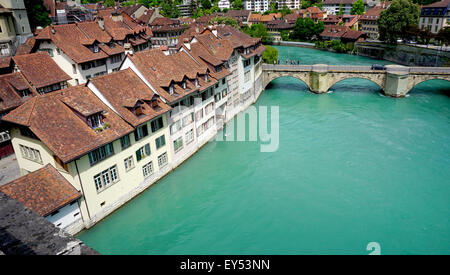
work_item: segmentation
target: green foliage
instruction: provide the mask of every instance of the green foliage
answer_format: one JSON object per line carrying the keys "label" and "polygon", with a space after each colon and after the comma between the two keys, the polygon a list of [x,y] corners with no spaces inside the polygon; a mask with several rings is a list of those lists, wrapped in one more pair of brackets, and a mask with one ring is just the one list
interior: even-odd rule
{"label": "green foliage", "polygon": [[121,5],[125,7],[128,6],[130,6],[135,5],[135,1],[125,1],[127,2],[122,2]]}
{"label": "green foliage", "polygon": [[166,0],[162,2],[161,9],[160,13],[165,17],[176,18],[180,17],[180,12],[177,7],[177,3],[175,1],[171,0]]}
{"label": "green foliage", "polygon": [[350,14],[355,15],[362,15],[365,11],[364,3],[363,0],[357,0],[352,6],[350,13]]}
{"label": "green foliage", "polygon": [[304,9],[314,6],[316,6],[320,8],[322,7],[322,0],[304,0],[302,1],[301,2],[301,8]]}
{"label": "green foliage", "polygon": [[210,9],[212,6],[211,2],[208,0],[201,0],[201,4],[203,9]]}
{"label": "green foliage", "polygon": [[24,3],[26,8],[27,14],[31,29],[33,30],[37,27],[39,26],[43,27],[47,26],[51,24],[51,20],[49,17],[49,13],[45,6],[43,4],[43,0],[25,0]]}
{"label": "green foliage", "polygon": [[340,53],[344,53],[352,51],[353,47],[353,45],[352,44],[348,44],[348,45],[338,40],[332,40],[328,41],[318,41],[315,43],[315,47],[321,49],[332,49],[337,52]]}
{"label": "green foliage", "polygon": [[266,45],[266,49],[263,54],[262,56],[263,60],[263,62],[270,64],[272,64],[278,60],[278,50],[273,47]]}
{"label": "green foliage", "polygon": [[342,16],[344,13],[343,7],[343,3],[340,3],[339,12],[337,14],[338,16]]}
{"label": "green foliage", "polygon": [[217,17],[212,18],[209,23],[214,25],[215,23],[219,24],[223,24],[231,26],[237,29],[240,29],[239,24],[237,20],[232,18],[226,17],[217,16]]}
{"label": "green foliage", "polygon": [[287,15],[292,13],[292,12],[286,5],[279,11],[282,13],[282,17],[286,16]]}
{"label": "green foliage", "polygon": [[280,33],[282,41],[289,41],[290,39],[289,34],[290,36],[290,32],[286,30],[282,30]]}
{"label": "green foliage", "polygon": [[264,24],[260,23],[256,24],[252,24],[250,28],[247,28],[243,30],[244,32],[253,37],[257,38],[261,38],[262,43],[267,44],[265,43],[270,43],[274,40],[273,39],[268,33],[267,29]]}
{"label": "green foliage", "polygon": [[231,4],[232,8],[235,10],[242,10],[244,8],[242,0],[233,0]]}
{"label": "green foliage", "polygon": [[413,25],[417,25],[419,20],[420,10],[419,5],[412,3],[411,0],[393,0],[389,8],[381,12],[378,22],[379,31],[380,35],[380,40],[384,41],[391,44],[396,44],[398,38],[407,38],[407,30]]}
{"label": "green foliage", "polygon": [[104,2],[104,6],[107,7],[111,7],[115,5],[115,1],[113,0],[105,0]]}
{"label": "green foliage", "polygon": [[316,24],[313,19],[309,18],[298,18],[294,26],[294,28],[290,35],[290,39],[292,40],[309,41],[313,39],[318,37],[323,31],[324,29],[324,25],[323,21],[318,21]]}
{"label": "green foliage", "polygon": [[450,43],[450,27],[445,27],[447,28],[442,28],[438,33],[435,38],[438,41],[443,45],[449,45]]}

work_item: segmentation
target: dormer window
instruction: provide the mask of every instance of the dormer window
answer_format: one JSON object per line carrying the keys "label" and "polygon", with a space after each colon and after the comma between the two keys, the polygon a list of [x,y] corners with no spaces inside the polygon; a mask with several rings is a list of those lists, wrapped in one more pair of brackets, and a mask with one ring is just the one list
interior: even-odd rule
{"label": "dormer window", "polygon": [[199,86],[198,78],[195,78],[194,83],[196,87],[200,87]]}
{"label": "dormer window", "polygon": [[139,105],[135,107],[134,110],[134,114],[139,117],[140,116],[144,114],[143,111],[143,107],[140,105]]}
{"label": "dormer window", "polygon": [[174,92],[174,86],[172,83],[169,87],[169,94],[173,94]]}
{"label": "dormer window", "polygon": [[95,114],[91,115],[87,117],[87,122],[90,127],[94,129],[103,126],[103,117],[100,112]]}
{"label": "dormer window", "polygon": [[186,81],[187,80],[183,80],[182,85],[183,89],[186,89],[187,86]]}
{"label": "dormer window", "polygon": [[205,74],[204,78],[205,82],[208,82],[208,74]]}
{"label": "dormer window", "polygon": [[19,91],[19,95],[23,98],[30,96],[31,92],[27,89],[23,90],[21,90]]}
{"label": "dormer window", "polygon": [[93,45],[93,51],[94,53],[98,53],[99,52],[99,48],[98,45]]}

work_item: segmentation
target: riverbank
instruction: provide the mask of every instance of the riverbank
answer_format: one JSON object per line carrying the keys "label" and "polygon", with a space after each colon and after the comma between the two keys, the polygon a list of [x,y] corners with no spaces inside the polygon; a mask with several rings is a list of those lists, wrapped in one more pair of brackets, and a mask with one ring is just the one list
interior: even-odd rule
{"label": "riverbank", "polygon": [[[441,51],[438,49],[434,49],[401,44],[395,46],[372,42],[361,42],[359,43],[355,43],[350,52],[349,50],[346,54],[356,55],[370,58],[376,60],[382,60],[401,65],[408,66],[442,67],[446,67],[450,66],[450,51]],[[340,53],[332,48],[322,47],[317,47],[315,43],[288,41],[277,41],[272,43],[273,46],[284,46],[304,48],[312,49],[335,53]]]}

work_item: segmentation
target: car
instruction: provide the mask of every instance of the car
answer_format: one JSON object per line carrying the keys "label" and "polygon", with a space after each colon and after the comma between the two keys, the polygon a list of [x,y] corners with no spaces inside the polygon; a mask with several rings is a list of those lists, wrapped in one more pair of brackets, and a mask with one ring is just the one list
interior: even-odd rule
{"label": "car", "polygon": [[386,70],[386,67],[383,65],[377,64],[373,64],[371,68],[373,70]]}

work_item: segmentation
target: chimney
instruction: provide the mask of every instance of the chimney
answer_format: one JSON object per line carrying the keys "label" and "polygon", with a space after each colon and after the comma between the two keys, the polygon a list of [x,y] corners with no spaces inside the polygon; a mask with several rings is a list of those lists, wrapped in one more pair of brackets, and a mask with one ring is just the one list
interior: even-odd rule
{"label": "chimney", "polygon": [[105,29],[103,17],[97,17],[97,22],[99,26],[102,30],[106,30]]}
{"label": "chimney", "polygon": [[217,37],[218,35],[217,28],[214,26],[213,25],[211,29],[213,34]]}
{"label": "chimney", "polygon": [[189,49],[187,50],[191,50],[190,43],[190,42],[188,38],[184,38],[183,42],[186,47],[187,48]]}
{"label": "chimney", "polygon": [[123,21],[123,17],[121,13],[116,12],[112,12],[114,13],[111,13],[111,19],[116,22],[119,21],[123,22],[121,21]]}

